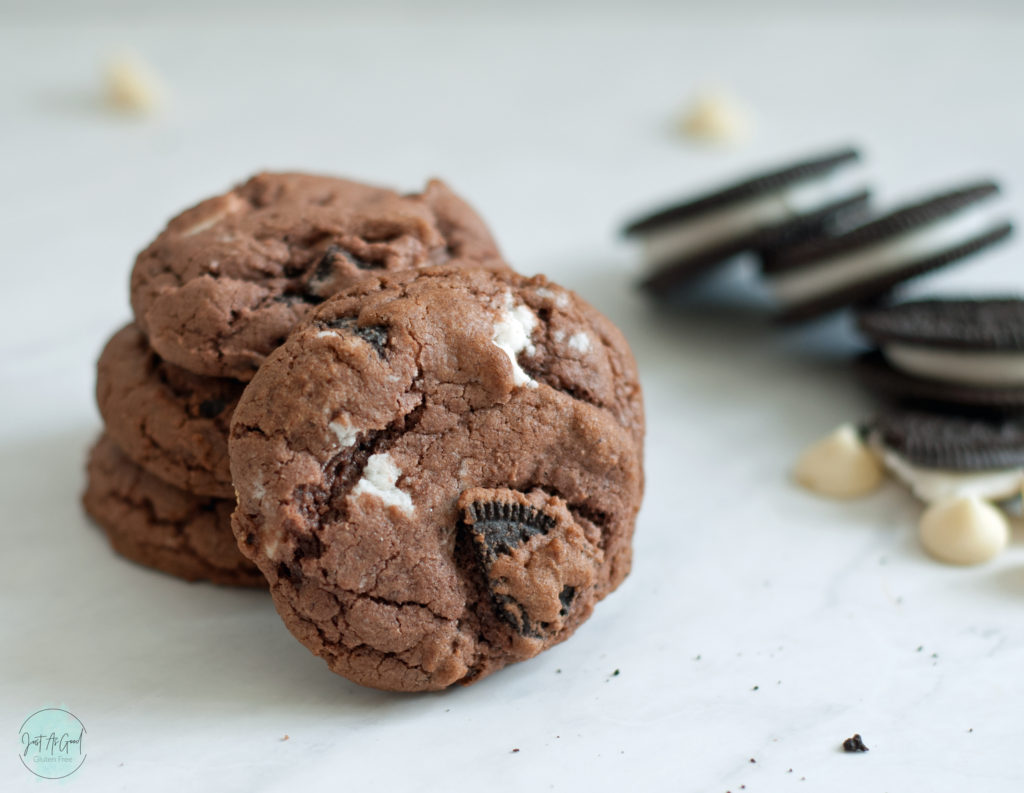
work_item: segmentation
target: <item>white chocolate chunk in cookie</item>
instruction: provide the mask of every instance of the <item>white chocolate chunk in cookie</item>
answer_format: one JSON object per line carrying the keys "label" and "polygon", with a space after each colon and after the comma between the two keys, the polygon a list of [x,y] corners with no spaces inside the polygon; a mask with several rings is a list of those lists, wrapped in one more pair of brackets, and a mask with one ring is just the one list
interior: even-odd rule
{"label": "white chocolate chunk in cookie", "polygon": [[387,453],[380,453],[370,456],[363,471],[362,476],[351,493],[355,496],[366,493],[379,499],[386,505],[396,507],[407,514],[412,514],[414,510],[410,495],[397,487],[397,481],[402,472]]}
{"label": "white chocolate chunk in cookie", "polygon": [[521,368],[516,356],[521,352],[533,353],[535,348],[529,339],[537,323],[537,317],[524,305],[514,305],[509,294],[499,320],[495,323],[492,342],[504,352],[510,359],[513,371],[513,382],[516,387],[524,386],[536,388],[538,384]]}

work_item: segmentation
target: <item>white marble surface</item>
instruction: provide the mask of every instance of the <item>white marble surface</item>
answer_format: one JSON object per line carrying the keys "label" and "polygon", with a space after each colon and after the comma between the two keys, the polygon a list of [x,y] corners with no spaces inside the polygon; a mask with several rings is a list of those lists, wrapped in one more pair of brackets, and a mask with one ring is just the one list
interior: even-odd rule
{"label": "white marble surface", "polygon": [[[0,789],[41,790],[17,760],[16,727],[34,709],[63,704],[88,728],[88,760],[67,784],[79,790],[445,790],[918,791],[1019,791],[1024,783],[1021,706],[1024,682],[1024,547],[1020,525],[1010,549],[994,563],[969,570],[941,566],[923,555],[913,533],[920,507],[896,484],[849,506],[816,499],[787,482],[787,468],[807,441],[870,410],[830,346],[837,323],[786,336],[739,316],[657,316],[631,288],[635,256],[613,233],[632,211],[778,159],[848,141],[862,145],[883,201],[989,173],[1005,182],[1007,205],[1022,218],[1024,21],[1007,3],[887,15],[882,6],[832,13],[789,4],[785,13],[689,10],[682,5],[474,11],[449,3],[442,15],[352,12],[218,11],[133,11],[128,22],[99,21],[72,4],[50,15],[38,4],[0,25],[0,163],[3,288],[0,292],[0,542],[2,546],[0,680]],[[358,688],[331,674],[284,630],[265,595],[182,584],[116,559],[79,509],[84,451],[100,425],[92,400],[93,362],[105,337],[128,318],[127,279],[133,255],[176,209],[261,167],[322,169],[414,188],[432,173],[442,175],[484,210],[515,266],[548,274],[582,293],[624,327],[641,365],[649,416],[648,493],[638,525],[634,573],[569,643],[469,688],[431,696],[395,696]],[[726,84],[751,106],[759,126],[752,145],[723,153],[673,137],[670,117],[694,90],[710,80]],[[141,51],[167,83],[171,101],[160,117],[136,122],[106,113],[94,103],[99,60],[122,45]],[[916,289],[1019,288],[1021,243],[1017,242]],[[838,744],[858,731],[872,751],[845,756]]]}

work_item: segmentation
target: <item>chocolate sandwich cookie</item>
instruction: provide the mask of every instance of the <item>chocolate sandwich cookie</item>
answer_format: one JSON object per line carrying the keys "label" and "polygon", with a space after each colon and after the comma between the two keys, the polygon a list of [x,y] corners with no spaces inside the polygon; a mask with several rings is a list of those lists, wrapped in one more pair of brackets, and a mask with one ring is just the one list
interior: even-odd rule
{"label": "chocolate sandwich cookie", "polygon": [[131,324],[118,331],[107,343],[98,361],[96,395],[107,433],[133,462],[172,485],[196,494],[234,499],[228,460],[227,437],[232,413],[245,384],[235,380],[200,376],[162,360],[150,347],[136,325]]}
{"label": "chocolate sandwich cookie", "polygon": [[805,233],[814,228],[826,228],[846,217],[851,209],[866,204],[867,194],[859,184],[838,179],[836,172],[858,160],[860,155],[853,149],[845,149],[753,177],[711,194],[664,209],[630,223],[623,233],[642,242],[646,261],[652,273],[642,282],[647,289],[658,292],[685,282],[741,252],[754,250],[776,238]]}
{"label": "chocolate sandwich cookie", "polygon": [[1024,300],[1012,297],[969,299],[930,299],[862,309],[857,316],[858,328],[879,348],[859,358],[857,369],[867,384],[885,395],[898,399],[977,409],[1024,411]]}
{"label": "chocolate sandwich cookie", "polygon": [[137,258],[131,278],[131,298],[137,324],[163,359],[202,375],[249,380],[263,360],[314,305],[360,279],[375,274],[439,264],[453,259],[482,266],[501,266],[495,242],[480,217],[442,182],[432,180],[421,194],[409,195],[346,180],[307,174],[263,172],[225,194],[207,200],[177,216]]}
{"label": "chocolate sandwich cookie", "polygon": [[82,498],[86,511],[102,527],[115,551],[133,561],[189,581],[205,580],[222,585],[262,587],[267,585],[259,570],[240,553],[230,527],[230,518],[235,500],[200,497],[171,486],[134,464],[107,435],[103,435],[91,450],[87,466],[88,486]]}
{"label": "chocolate sandwich cookie", "polygon": [[865,429],[869,444],[880,454],[886,467],[913,490],[918,497],[929,503],[970,496],[993,500],[1013,498],[1020,494],[1024,479],[1024,420],[1003,417],[971,417],[945,413],[914,410],[891,410],[878,415]]}
{"label": "chocolate sandwich cookie", "polygon": [[780,317],[783,321],[803,320],[846,306],[878,297],[905,280],[969,256],[1007,237],[1012,229],[1012,225],[985,201],[998,193],[997,184],[981,182],[905,207],[839,235],[822,238],[781,250],[763,258],[762,266],[770,287],[781,306]]}
{"label": "chocolate sandwich cookie", "polygon": [[625,577],[631,563],[631,539],[642,492],[643,410],[635,363],[623,337],[610,322],[574,294],[538,276],[530,279],[511,272],[440,267],[367,279],[319,306],[264,363],[239,401],[231,427],[230,458],[240,500],[232,521],[241,549],[266,574],[277,609],[292,633],[336,672],[364,685],[402,691],[434,690],[472,681],[566,639]]}

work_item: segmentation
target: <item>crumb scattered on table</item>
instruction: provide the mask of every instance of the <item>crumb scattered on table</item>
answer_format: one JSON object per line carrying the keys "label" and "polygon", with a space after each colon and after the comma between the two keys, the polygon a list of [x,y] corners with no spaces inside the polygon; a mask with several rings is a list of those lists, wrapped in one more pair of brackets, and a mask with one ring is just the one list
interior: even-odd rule
{"label": "crumb scattered on table", "polygon": [[857,752],[865,752],[870,750],[868,748],[864,743],[860,734],[854,734],[853,736],[843,741],[842,747],[844,752],[852,753]]}

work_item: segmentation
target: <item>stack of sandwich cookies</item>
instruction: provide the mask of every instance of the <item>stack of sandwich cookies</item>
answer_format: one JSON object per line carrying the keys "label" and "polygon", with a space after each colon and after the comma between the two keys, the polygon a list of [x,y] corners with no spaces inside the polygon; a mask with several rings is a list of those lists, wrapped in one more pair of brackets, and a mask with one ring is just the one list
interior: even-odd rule
{"label": "stack of sandwich cookies", "polygon": [[982,182],[949,192],[903,208],[836,236],[821,238],[783,249],[763,259],[763,271],[780,306],[780,318],[784,321],[806,320],[842,307],[879,298],[904,281],[978,252],[1008,237],[1013,227],[988,201],[998,193],[998,186],[991,182]]}
{"label": "stack of sandwich cookies", "polygon": [[995,298],[922,300],[865,309],[857,314],[857,327],[878,347],[857,359],[857,373],[869,388],[897,401],[965,412],[1024,412],[1024,299],[1003,297]]}
{"label": "stack of sandwich cookies", "polygon": [[866,209],[868,197],[859,175],[850,176],[848,167],[858,161],[860,155],[854,149],[844,149],[750,178],[719,191],[650,214],[627,225],[625,234],[640,241],[650,273],[643,282],[644,287],[656,294],[685,283],[743,252],[773,249],[781,244],[831,232]]}
{"label": "stack of sandwich cookies", "polygon": [[85,506],[119,553],[137,562],[189,580],[206,579],[220,584],[265,585],[265,581],[237,549],[228,521],[236,499],[228,461],[227,435],[236,403],[258,364],[316,304],[369,274],[431,265],[458,257],[467,266],[504,267],[490,231],[476,213],[441,182],[432,180],[422,194],[402,196],[392,191],[339,179],[311,175],[264,173],[177,216],[138,258],[132,275],[132,300],[136,321],[117,332],[107,344],[97,365],[97,399],[106,432],[91,454]]}

